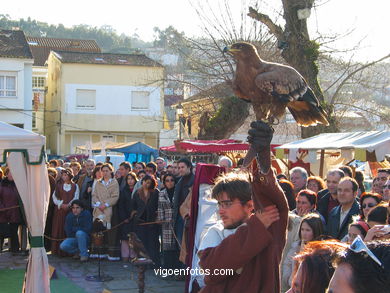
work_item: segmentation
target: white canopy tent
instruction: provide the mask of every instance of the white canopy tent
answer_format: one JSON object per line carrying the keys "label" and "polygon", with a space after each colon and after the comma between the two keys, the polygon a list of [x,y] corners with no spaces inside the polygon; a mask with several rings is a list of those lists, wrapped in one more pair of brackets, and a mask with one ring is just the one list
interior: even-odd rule
{"label": "white canopy tent", "polygon": [[13,176],[16,185],[23,203],[28,228],[30,236],[30,254],[28,260],[27,270],[25,276],[25,284],[24,291],[28,293],[50,293],[49,267],[43,239],[47,209],[50,193],[47,169],[45,165],[45,154],[44,150],[45,142],[45,137],[0,121],[0,164],[7,163]]}
{"label": "white canopy tent", "polygon": [[300,158],[306,163],[319,164],[319,175],[323,176],[325,169],[324,165],[325,151],[339,151],[339,156],[334,156],[334,152],[331,159],[333,165],[340,164],[344,164],[355,159],[362,161],[383,161],[386,155],[390,153],[390,131],[369,131],[367,132],[330,133],[323,133],[313,137],[292,142],[276,147],[276,154],[277,158],[283,159],[287,153],[290,161],[295,162]]}

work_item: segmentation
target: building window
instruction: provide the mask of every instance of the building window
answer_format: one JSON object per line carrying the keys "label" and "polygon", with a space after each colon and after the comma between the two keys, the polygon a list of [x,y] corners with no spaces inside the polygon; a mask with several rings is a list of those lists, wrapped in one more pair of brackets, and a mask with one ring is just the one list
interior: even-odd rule
{"label": "building window", "polygon": [[150,97],[150,93],[146,91],[132,91],[131,96],[131,110],[149,110]]}
{"label": "building window", "polygon": [[0,97],[16,97],[16,76],[11,74],[8,74],[0,73]]}
{"label": "building window", "polygon": [[44,88],[45,86],[45,77],[37,76],[33,76],[32,83],[32,87],[35,88]]}
{"label": "building window", "polygon": [[102,135],[102,141],[111,142],[115,142],[115,137],[112,135]]}
{"label": "building window", "polygon": [[83,109],[95,109],[96,105],[96,92],[95,90],[91,90],[77,89],[76,92],[76,108]]}

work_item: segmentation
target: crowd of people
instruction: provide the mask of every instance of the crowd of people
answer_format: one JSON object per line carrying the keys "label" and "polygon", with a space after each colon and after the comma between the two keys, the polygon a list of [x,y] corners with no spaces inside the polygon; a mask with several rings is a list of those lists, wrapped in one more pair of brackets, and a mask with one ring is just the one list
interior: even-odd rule
{"label": "crowd of people", "polygon": [[[326,177],[310,176],[304,168],[296,167],[290,170],[289,174],[275,174],[272,169],[265,175],[255,168],[250,176],[234,169],[233,163],[228,157],[222,157],[218,163],[225,173],[216,178],[211,193],[220,220],[204,234],[199,247],[199,267],[204,269],[231,268],[235,270],[234,276],[206,276],[196,280],[189,288],[189,292],[300,292],[343,292],[369,292],[364,288],[385,288],[377,292],[390,292],[390,250],[386,239],[390,238],[389,230],[390,169],[378,169],[370,191],[365,188],[363,174],[346,166],[328,171]],[[60,257],[70,256],[83,262],[93,258],[106,258],[110,261],[130,261],[138,257],[129,242],[129,235],[135,235],[142,243],[155,266],[170,269],[179,269],[191,266],[182,255],[188,237],[186,228],[190,222],[189,208],[195,177],[194,166],[188,158],[182,158],[169,164],[166,159],[159,157],[153,162],[122,162],[116,171],[108,160],[104,163],[96,163],[91,159],[79,163],[75,158],[70,161],[52,160],[48,163],[48,170],[51,192],[45,231],[45,249]],[[0,173],[0,249],[3,250],[4,239],[9,238],[9,251],[15,254],[27,252],[25,221],[21,201],[10,170],[5,166]],[[92,239],[96,232],[103,232],[103,247],[97,247]]]}

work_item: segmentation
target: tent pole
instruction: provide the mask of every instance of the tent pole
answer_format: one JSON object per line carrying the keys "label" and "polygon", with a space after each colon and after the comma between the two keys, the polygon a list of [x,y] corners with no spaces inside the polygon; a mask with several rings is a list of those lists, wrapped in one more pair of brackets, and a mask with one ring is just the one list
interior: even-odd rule
{"label": "tent pole", "polygon": [[322,149],[321,151],[320,160],[320,165],[319,174],[321,178],[323,178],[324,164],[324,160],[325,150]]}

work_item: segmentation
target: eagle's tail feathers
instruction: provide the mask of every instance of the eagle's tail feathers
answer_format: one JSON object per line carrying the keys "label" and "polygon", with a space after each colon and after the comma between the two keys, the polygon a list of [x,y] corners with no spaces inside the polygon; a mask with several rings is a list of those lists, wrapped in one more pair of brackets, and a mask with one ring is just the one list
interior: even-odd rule
{"label": "eagle's tail feathers", "polygon": [[[290,112],[299,125],[305,127],[310,126],[314,126],[318,124],[322,124],[328,127],[329,123],[327,120],[326,115],[322,108],[321,107],[317,107],[313,105],[310,103],[306,103],[306,107],[302,107],[302,108],[296,105],[292,105],[295,103],[293,102],[288,105],[288,108]],[[309,109],[306,108],[308,107]]]}

